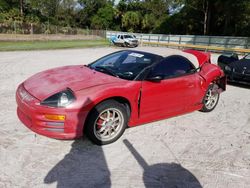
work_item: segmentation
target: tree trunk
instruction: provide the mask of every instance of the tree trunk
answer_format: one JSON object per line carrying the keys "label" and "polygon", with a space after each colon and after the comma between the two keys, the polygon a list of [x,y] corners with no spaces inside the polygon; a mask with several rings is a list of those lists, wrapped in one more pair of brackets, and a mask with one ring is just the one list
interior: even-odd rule
{"label": "tree trunk", "polygon": [[208,34],[208,30],[209,22],[208,23],[209,19],[209,0],[205,0],[204,5],[204,26],[203,24],[204,28],[204,33],[203,31],[204,35],[206,35]]}
{"label": "tree trunk", "polygon": [[203,29],[204,29],[203,33],[204,35],[208,35],[210,32],[210,28],[211,16],[211,12],[213,4],[212,4],[211,0],[204,0],[203,5],[204,18]]}
{"label": "tree trunk", "polygon": [[23,9],[24,1],[23,0],[19,0],[20,8],[20,15],[23,16],[23,11],[24,13]]}

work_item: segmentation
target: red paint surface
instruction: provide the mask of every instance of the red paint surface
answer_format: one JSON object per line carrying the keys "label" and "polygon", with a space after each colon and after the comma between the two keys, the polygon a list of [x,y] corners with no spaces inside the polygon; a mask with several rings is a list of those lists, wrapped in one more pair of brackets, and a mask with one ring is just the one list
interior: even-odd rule
{"label": "red paint surface", "polygon": [[[19,119],[31,130],[39,134],[54,138],[63,139],[72,139],[82,136],[85,121],[88,114],[93,107],[103,101],[112,98],[119,97],[128,101],[131,109],[131,114],[129,122],[129,126],[133,126],[182,114],[201,109],[202,105],[202,100],[205,94],[207,88],[210,83],[223,75],[222,71],[216,66],[209,63],[203,63],[209,60],[209,55],[197,53],[193,50],[188,52],[200,57],[199,60],[203,65],[200,72],[175,78],[166,79],[159,82],[139,81],[130,81],[121,79],[98,72],[83,66],[69,66],[53,69],[39,73],[33,76],[20,85],[16,93],[16,98],[18,107],[17,111]],[[77,99],[71,104],[65,108],[56,108],[43,106],[39,105],[41,101],[56,93],[65,89],[70,87]],[[47,120],[44,116],[46,114],[52,114],[65,115],[66,119],[64,123],[64,126],[52,125],[48,125],[48,122],[54,122],[58,123],[58,121]],[[29,100],[23,99],[20,95],[20,87],[23,87],[33,98]],[[140,98],[140,104],[137,103]]]}

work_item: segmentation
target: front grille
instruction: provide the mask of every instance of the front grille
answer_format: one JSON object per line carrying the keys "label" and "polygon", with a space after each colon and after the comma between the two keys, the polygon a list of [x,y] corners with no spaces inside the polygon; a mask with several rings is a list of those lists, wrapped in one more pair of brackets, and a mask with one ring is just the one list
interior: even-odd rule
{"label": "front grille", "polygon": [[44,129],[50,132],[54,132],[63,133],[64,132],[64,128],[46,128]]}

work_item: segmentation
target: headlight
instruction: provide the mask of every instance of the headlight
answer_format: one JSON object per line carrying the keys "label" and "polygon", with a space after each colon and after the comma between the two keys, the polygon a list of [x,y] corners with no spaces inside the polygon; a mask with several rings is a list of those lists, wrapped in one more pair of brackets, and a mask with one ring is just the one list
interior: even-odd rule
{"label": "headlight", "polygon": [[20,95],[21,100],[28,102],[30,102],[36,99],[28,93],[23,86],[22,84],[18,89],[19,97]]}
{"label": "headlight", "polygon": [[48,98],[41,102],[41,105],[44,105],[54,107],[65,107],[72,103],[75,99],[75,97],[73,93],[70,89],[67,89],[67,90],[57,93]]}
{"label": "headlight", "polygon": [[225,66],[225,70],[227,71],[231,71],[231,67],[227,66]]}

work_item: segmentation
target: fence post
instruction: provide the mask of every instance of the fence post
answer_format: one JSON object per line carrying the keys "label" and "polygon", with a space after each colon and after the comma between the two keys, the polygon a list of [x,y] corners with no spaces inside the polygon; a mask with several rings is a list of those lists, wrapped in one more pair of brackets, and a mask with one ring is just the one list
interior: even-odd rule
{"label": "fence post", "polygon": [[143,45],[143,38],[141,33],[140,38],[141,48]]}
{"label": "fence post", "polygon": [[211,36],[209,36],[208,46],[212,45],[211,44]]}
{"label": "fence post", "polygon": [[196,43],[196,35],[193,35],[193,45],[197,44]]}
{"label": "fence post", "polygon": [[158,35],[158,39],[157,46],[159,46],[160,39],[160,35]]}
{"label": "fence post", "polygon": [[246,49],[248,49],[250,44],[250,38],[249,36],[246,40]]}
{"label": "fence post", "polygon": [[179,39],[179,44],[178,49],[180,49],[181,40],[182,38],[180,34]]}

